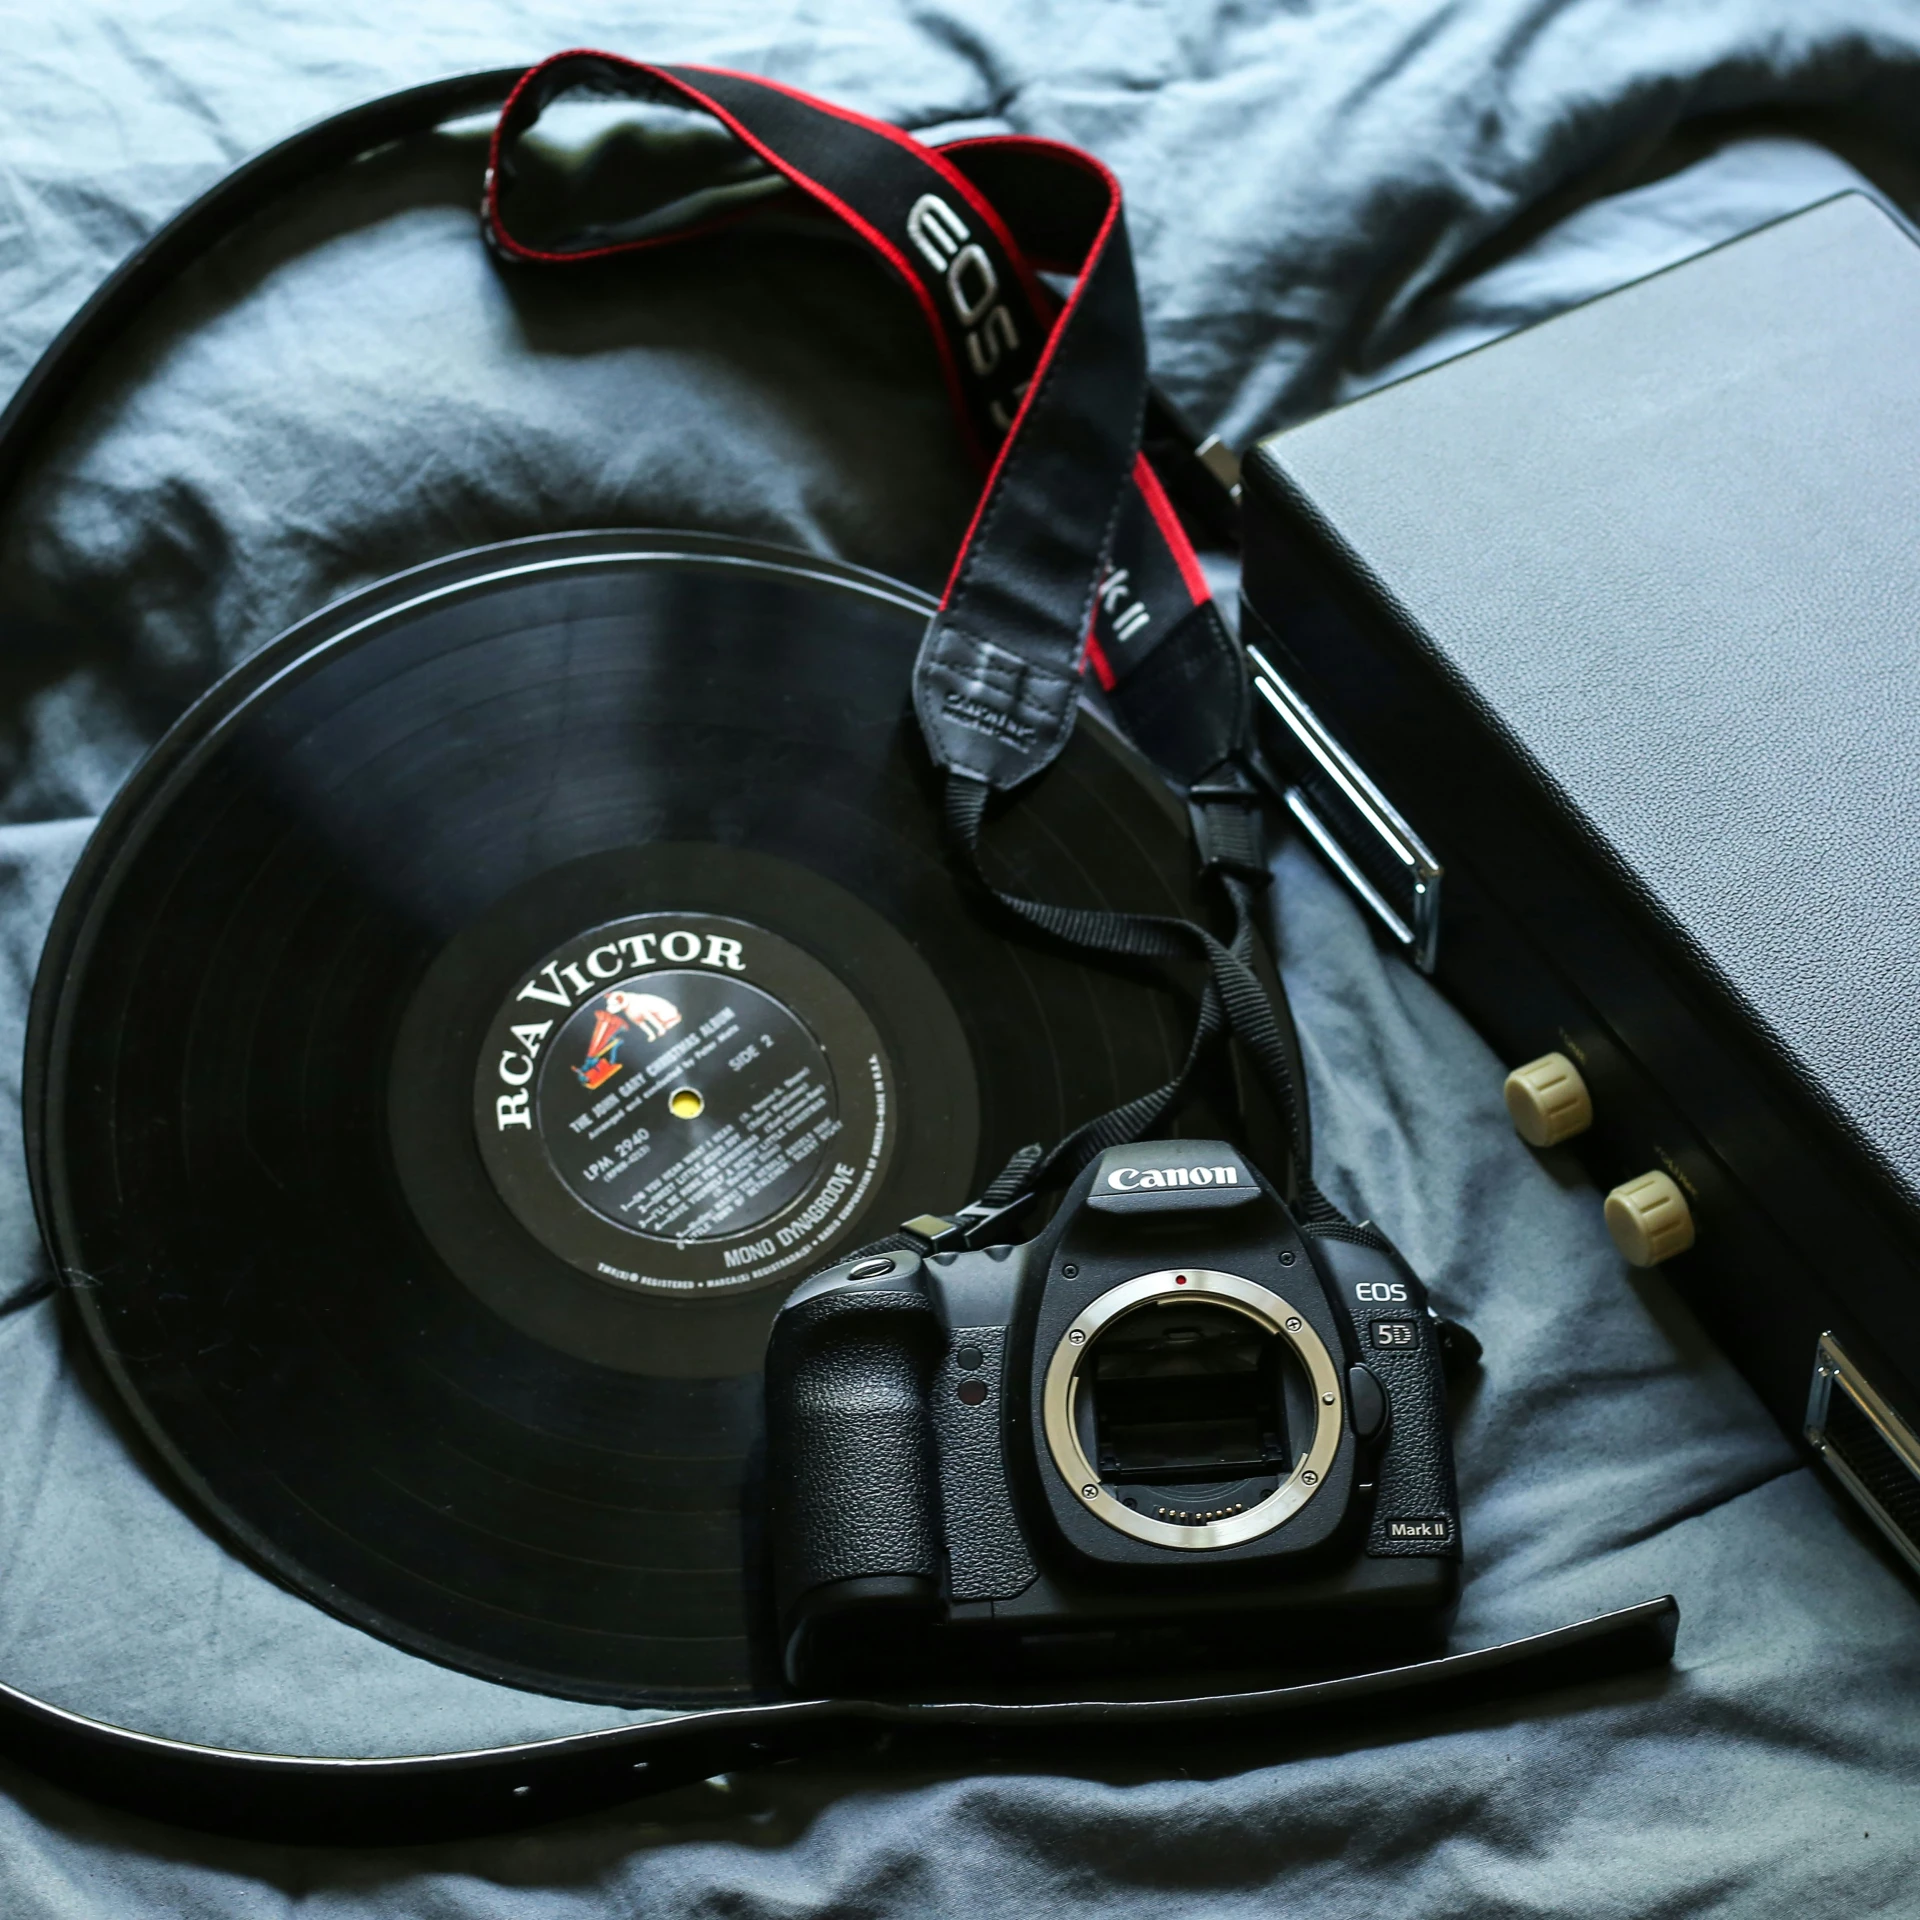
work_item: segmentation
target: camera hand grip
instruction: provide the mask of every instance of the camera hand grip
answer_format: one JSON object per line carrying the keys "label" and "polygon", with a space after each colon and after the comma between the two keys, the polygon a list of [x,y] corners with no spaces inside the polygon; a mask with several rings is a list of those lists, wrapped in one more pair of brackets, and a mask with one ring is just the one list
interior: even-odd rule
{"label": "camera hand grip", "polygon": [[925,1383],[944,1348],[943,1331],[931,1300],[914,1272],[879,1287],[854,1286],[817,1292],[792,1302],[775,1321],[767,1361],[769,1511],[777,1606],[792,1669],[801,1628],[827,1614],[922,1618],[936,1604],[940,1586],[938,1495]]}

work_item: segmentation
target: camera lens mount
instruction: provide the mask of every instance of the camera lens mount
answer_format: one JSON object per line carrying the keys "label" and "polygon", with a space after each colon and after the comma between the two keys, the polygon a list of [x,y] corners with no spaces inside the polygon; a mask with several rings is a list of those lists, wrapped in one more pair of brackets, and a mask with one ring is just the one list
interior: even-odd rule
{"label": "camera lens mount", "polygon": [[[1052,1462],[1084,1509],[1121,1533],[1158,1546],[1187,1550],[1218,1549],[1261,1538],[1298,1513],[1324,1484],[1342,1432],[1343,1387],[1334,1360],[1304,1314],[1273,1290],[1237,1275],[1196,1267],[1140,1275],[1095,1298],[1062,1333],[1047,1368],[1042,1395],[1043,1426]],[[1146,1512],[1125,1488],[1154,1486],[1160,1511]],[[1311,1401],[1311,1439],[1302,1450],[1284,1436],[1299,1427]],[[1169,1504],[1166,1487],[1192,1485],[1195,1501]],[[1271,1490],[1248,1497],[1241,1490],[1271,1480]],[[1275,1434],[1293,1459],[1276,1457]],[[1211,1505],[1202,1488],[1217,1488]]]}

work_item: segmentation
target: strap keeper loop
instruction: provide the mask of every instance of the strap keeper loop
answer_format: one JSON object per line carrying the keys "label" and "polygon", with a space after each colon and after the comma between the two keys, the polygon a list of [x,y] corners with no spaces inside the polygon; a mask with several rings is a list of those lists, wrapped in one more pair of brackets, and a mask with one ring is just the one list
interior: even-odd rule
{"label": "strap keeper loop", "polygon": [[1227,874],[1260,885],[1269,880],[1263,810],[1259,794],[1229,769],[1229,778],[1198,782],[1188,790],[1189,819],[1202,872]]}

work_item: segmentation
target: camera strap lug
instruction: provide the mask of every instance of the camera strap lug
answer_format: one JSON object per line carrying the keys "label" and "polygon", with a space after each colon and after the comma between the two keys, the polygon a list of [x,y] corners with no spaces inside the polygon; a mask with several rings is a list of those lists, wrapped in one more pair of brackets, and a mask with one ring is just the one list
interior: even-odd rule
{"label": "camera strap lug", "polygon": [[951,1219],[926,1214],[902,1223],[900,1233],[918,1243],[923,1253],[967,1251],[981,1244],[996,1244],[999,1238],[989,1230],[1018,1214],[1034,1197],[1031,1189],[997,1206],[976,1202],[958,1211]]}

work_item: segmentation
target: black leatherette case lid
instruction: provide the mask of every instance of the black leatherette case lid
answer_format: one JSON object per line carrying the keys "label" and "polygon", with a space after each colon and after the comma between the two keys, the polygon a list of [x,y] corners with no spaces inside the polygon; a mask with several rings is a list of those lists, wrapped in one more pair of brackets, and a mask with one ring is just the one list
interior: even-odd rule
{"label": "black leatherette case lid", "polygon": [[[1381,657],[1427,688],[1438,756],[1460,776],[1463,729],[1592,857],[1697,991],[1721,1005],[1891,1184],[1893,1198],[1920,1209],[1920,304],[1920,246],[1872,199],[1848,194],[1267,440],[1250,461],[1249,602],[1273,619],[1289,583],[1260,580],[1261,520],[1286,526],[1364,598]],[[1391,794],[1396,768],[1374,765]]]}

